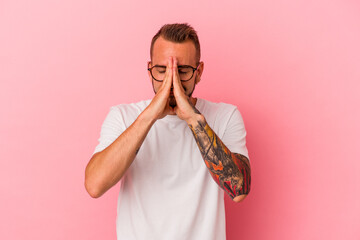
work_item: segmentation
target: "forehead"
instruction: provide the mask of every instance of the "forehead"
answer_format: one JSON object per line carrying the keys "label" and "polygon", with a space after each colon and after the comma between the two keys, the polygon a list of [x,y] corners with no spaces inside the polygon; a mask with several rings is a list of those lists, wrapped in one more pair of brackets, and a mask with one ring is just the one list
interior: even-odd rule
{"label": "forehead", "polygon": [[153,47],[152,58],[153,65],[167,65],[167,60],[170,56],[174,56],[177,60],[179,65],[191,65],[196,66],[196,51],[194,43],[190,40],[181,43],[177,43],[166,40],[160,36],[155,42]]}

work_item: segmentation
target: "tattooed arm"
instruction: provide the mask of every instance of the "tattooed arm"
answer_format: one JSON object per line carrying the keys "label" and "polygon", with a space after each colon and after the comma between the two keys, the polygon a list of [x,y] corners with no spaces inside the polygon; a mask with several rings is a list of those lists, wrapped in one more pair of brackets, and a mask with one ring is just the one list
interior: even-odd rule
{"label": "tattooed arm", "polygon": [[222,189],[230,196],[233,201],[238,202],[242,201],[250,191],[251,181],[251,172],[249,160],[244,156],[240,154],[231,152],[224,144],[221,140],[209,126],[203,116],[194,108],[196,113],[196,117],[189,121],[188,124],[194,136],[205,163],[213,178]]}
{"label": "tattooed arm", "polygon": [[[208,125],[204,117],[194,106],[195,100],[187,95],[180,81],[177,68],[177,59],[174,59],[173,72],[173,80],[174,94],[176,101],[176,105],[174,108],[176,115],[181,119],[186,121],[192,131],[203,158],[213,178],[218,184],[229,195],[233,201],[238,202],[242,201],[250,191],[251,176],[250,167],[250,163],[246,157],[237,153],[233,153],[225,146],[221,140]],[[195,77],[197,78],[195,83],[199,82],[201,73]]]}

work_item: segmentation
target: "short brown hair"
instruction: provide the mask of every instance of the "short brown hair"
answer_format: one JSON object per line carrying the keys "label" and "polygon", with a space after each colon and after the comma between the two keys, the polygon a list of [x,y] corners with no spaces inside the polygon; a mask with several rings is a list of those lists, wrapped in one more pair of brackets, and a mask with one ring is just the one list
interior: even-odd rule
{"label": "short brown hair", "polygon": [[200,61],[200,45],[198,37],[196,32],[193,27],[186,23],[181,24],[177,23],[173,24],[166,24],[162,26],[160,30],[156,33],[152,39],[151,43],[150,54],[151,60],[152,58],[152,53],[154,44],[157,39],[161,36],[165,39],[172,42],[181,43],[189,39],[194,43],[196,51],[196,59],[197,65]]}

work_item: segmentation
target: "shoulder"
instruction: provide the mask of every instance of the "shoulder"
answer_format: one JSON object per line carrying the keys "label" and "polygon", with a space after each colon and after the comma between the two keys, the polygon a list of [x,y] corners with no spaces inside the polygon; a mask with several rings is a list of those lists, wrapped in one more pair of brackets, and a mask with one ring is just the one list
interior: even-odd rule
{"label": "shoulder", "polygon": [[141,112],[147,107],[151,100],[144,100],[139,102],[131,103],[124,103],[111,106],[108,112],[107,119],[111,121],[122,122],[131,122],[136,119]]}
{"label": "shoulder", "polygon": [[200,104],[203,110],[207,112],[210,112],[222,115],[230,114],[231,115],[234,111],[238,111],[238,110],[237,106],[234,105],[229,103],[221,102],[213,102],[208,100],[202,99],[198,99],[200,100]]}
{"label": "shoulder", "polygon": [[123,114],[128,114],[141,112],[148,106],[151,101],[150,99],[146,100],[143,100],[138,102],[132,103],[124,103],[111,106],[110,109],[111,111],[115,111],[120,113]]}
{"label": "shoulder", "polygon": [[221,102],[214,102],[202,99],[200,99],[198,106],[197,104],[198,109],[204,116],[206,120],[209,125],[219,136],[223,136],[223,135],[227,128],[231,127],[233,122],[242,122],[242,118],[237,106],[229,103]]}

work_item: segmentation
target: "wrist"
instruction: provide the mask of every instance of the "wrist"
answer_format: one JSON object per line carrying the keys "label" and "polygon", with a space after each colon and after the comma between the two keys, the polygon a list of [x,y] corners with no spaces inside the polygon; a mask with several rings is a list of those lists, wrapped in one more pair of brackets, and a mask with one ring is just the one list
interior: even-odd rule
{"label": "wrist", "polygon": [[187,119],[186,120],[187,124],[193,126],[193,127],[199,124],[199,122],[205,122],[205,117],[201,114],[197,113],[196,112],[193,116]]}
{"label": "wrist", "polygon": [[148,108],[147,108],[142,112],[141,112],[139,116],[138,117],[138,118],[140,121],[146,123],[144,124],[148,124],[152,125],[156,122],[157,118],[155,118],[153,114],[152,115]]}

